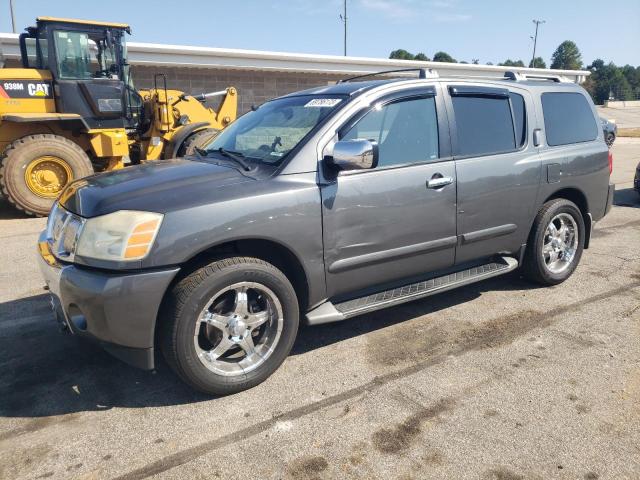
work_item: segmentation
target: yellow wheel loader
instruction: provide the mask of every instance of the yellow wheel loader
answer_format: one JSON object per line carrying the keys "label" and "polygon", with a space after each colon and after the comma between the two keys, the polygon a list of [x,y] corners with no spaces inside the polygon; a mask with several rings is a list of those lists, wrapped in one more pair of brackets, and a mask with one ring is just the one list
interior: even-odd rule
{"label": "yellow wheel loader", "polygon": [[[30,27],[19,37],[23,68],[0,68],[0,188],[5,197],[18,208],[32,215],[46,215],[55,199],[70,181],[92,174],[146,161],[190,155],[195,147],[205,144],[237,116],[237,92],[232,86],[220,92],[191,96],[179,91],[167,89],[165,75],[154,76],[154,89],[136,90],[132,83],[125,42],[125,34],[130,34],[130,27],[125,24],[39,17],[35,27]],[[216,111],[203,104],[208,98],[222,96]]]}

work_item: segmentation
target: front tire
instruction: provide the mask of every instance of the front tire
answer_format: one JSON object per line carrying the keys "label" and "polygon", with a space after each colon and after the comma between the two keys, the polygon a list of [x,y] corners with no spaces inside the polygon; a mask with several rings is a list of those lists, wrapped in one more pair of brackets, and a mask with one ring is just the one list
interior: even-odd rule
{"label": "front tire", "polygon": [[291,350],[297,334],[299,319],[299,309],[295,291],[285,275],[271,264],[253,257],[232,257],[216,261],[195,271],[177,283],[170,293],[161,320],[161,346],[168,363],[183,381],[192,387],[207,394],[226,395],[242,391],[257,385],[269,377],[282,363]]}
{"label": "front tire", "polygon": [[525,277],[540,284],[549,286],[561,283],[570,277],[575,270],[579,262],[583,251],[585,238],[585,226],[582,214],[578,207],[571,201],[564,199],[553,199],[544,204],[535,219],[528,241],[523,262],[523,270]]}
{"label": "front tire", "polygon": [[16,207],[31,215],[46,216],[57,197],[71,181],[93,174],[94,170],[89,158],[82,148],[67,138],[51,134],[35,134],[18,139],[7,147],[2,158],[0,169],[0,188],[7,199]]}
{"label": "front tire", "polygon": [[192,156],[195,155],[195,149],[204,147],[221,131],[211,128],[206,128],[206,129],[198,131],[192,134],[183,142],[178,151],[178,157]]}

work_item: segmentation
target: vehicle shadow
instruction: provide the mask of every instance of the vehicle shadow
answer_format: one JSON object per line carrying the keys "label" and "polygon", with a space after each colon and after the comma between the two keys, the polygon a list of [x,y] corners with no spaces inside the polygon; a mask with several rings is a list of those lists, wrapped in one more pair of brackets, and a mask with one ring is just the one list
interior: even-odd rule
{"label": "vehicle shadow", "polygon": [[626,188],[624,189],[616,190],[614,194],[614,205],[619,206],[629,207],[640,208],[640,195],[632,188]]}
{"label": "vehicle shadow", "polygon": [[0,197],[0,220],[7,220],[24,219],[33,218],[22,211],[16,208],[12,205],[4,198]]}
{"label": "vehicle shadow", "polygon": [[[48,295],[40,295],[0,304],[0,417],[35,417],[52,416],[85,411],[99,411],[117,407],[134,408],[177,405],[210,400],[209,396],[195,392],[180,381],[159,357],[156,372],[145,372],[129,366],[110,356],[97,345],[70,335],[60,333],[48,309]],[[536,287],[522,279],[516,271],[507,275],[468,286],[445,293],[334,324],[301,328],[291,354],[298,355],[420,316],[429,314],[478,297],[485,291],[525,289]]]}

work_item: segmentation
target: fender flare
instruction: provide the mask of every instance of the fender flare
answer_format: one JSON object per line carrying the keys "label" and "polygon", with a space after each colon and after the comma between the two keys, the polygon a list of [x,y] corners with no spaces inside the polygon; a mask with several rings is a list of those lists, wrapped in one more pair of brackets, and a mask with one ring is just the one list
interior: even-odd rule
{"label": "fender flare", "polygon": [[90,128],[83,117],[77,114],[42,113],[26,113],[22,114],[18,113],[6,113],[0,115],[0,122],[25,123],[37,123],[58,122],[79,130],[89,130]]}
{"label": "fender flare", "polygon": [[206,122],[199,122],[187,125],[181,128],[166,146],[164,155],[164,159],[172,159],[177,157],[178,151],[186,139],[193,133],[210,125],[210,123]]}

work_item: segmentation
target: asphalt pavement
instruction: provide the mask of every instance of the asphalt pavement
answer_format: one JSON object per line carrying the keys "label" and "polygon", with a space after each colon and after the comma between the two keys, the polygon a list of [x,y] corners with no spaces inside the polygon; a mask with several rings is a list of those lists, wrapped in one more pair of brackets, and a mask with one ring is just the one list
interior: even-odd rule
{"label": "asphalt pavement", "polygon": [[616,192],[614,209],[596,228],[592,242],[575,274],[564,284],[544,289],[524,281],[518,272],[333,325],[303,328],[289,358],[269,380],[252,390],[224,398],[209,398],[183,386],[162,362],[155,373],[139,371],[116,360],[97,347],[56,330],[35,261],[35,242],[45,220],[27,218],[0,202],[0,478],[5,479],[218,479],[343,479],[471,478],[505,480],[528,479],[640,479],[640,198],[632,190],[632,174],[640,158],[640,140],[618,139],[613,149]]}

